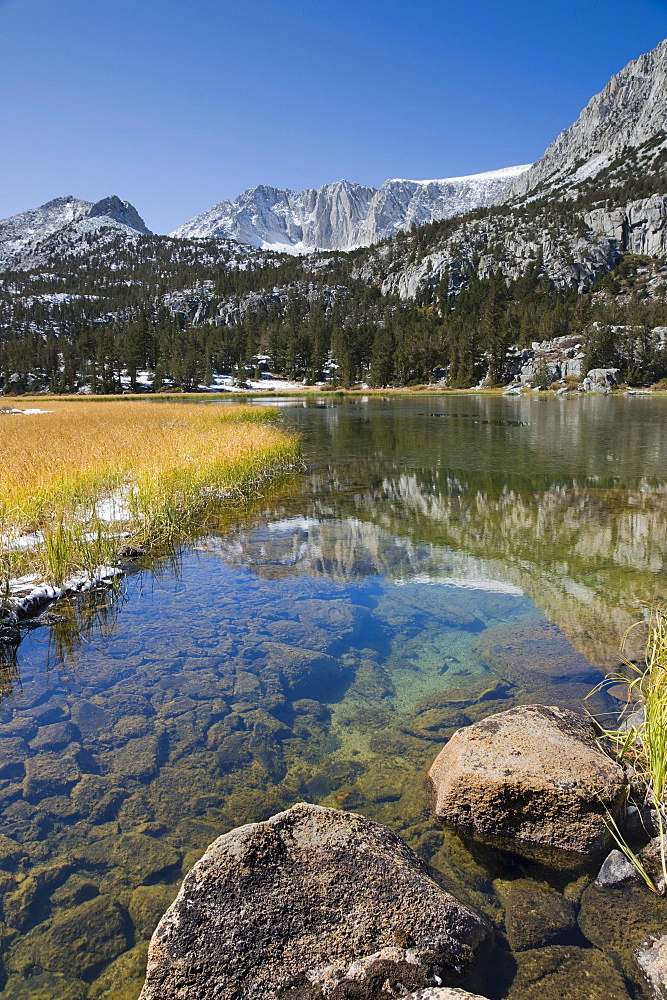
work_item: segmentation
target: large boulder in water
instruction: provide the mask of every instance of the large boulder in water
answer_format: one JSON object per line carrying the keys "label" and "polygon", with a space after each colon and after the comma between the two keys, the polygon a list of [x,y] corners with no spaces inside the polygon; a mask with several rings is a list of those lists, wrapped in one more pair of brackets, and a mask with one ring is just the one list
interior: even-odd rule
{"label": "large boulder in water", "polygon": [[302,803],[263,822],[240,827],[217,839],[187,876],[176,899],[162,919],[151,940],[146,979],[140,1000],[268,1000],[285,997],[313,1000],[335,993],[336,999],[385,997],[383,984],[390,983],[395,996],[453,980],[456,970],[467,964],[489,931],[482,918],[447,893],[433,880],[431,870],[391,831],[358,815]]}
{"label": "large boulder in water", "polygon": [[605,821],[607,811],[617,815],[624,795],[625,780],[622,768],[599,749],[591,722],[569,710],[528,704],[499,713],[455,733],[431,766],[429,776],[435,814],[440,821],[468,829],[476,835],[504,839],[500,846],[546,861],[552,849],[585,856],[605,850],[611,838]]}

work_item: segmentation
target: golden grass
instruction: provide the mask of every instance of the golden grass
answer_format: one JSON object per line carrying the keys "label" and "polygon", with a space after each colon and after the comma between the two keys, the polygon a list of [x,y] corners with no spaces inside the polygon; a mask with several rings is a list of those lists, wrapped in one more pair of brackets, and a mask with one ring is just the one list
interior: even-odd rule
{"label": "golden grass", "polygon": [[[0,415],[0,574],[5,581],[21,572],[41,570],[52,583],[60,583],[71,570],[90,568],[110,559],[119,543],[109,535],[123,527],[136,543],[158,544],[186,534],[222,503],[251,494],[264,479],[295,466],[299,450],[297,439],[273,424],[278,415],[274,409],[242,405],[209,405],[170,403],[124,402],[117,404],[48,401],[51,413],[31,415]],[[98,504],[113,497],[122,501],[116,512],[117,524],[109,526]],[[39,536],[29,552],[17,548],[15,537],[34,531]]]}

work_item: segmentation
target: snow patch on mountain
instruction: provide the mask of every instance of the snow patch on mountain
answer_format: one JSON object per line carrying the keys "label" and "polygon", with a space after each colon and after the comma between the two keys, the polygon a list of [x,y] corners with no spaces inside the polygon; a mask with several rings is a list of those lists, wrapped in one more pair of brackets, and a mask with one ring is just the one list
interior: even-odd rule
{"label": "snow patch on mountain", "polygon": [[500,201],[509,183],[529,169],[530,164],[459,177],[420,181],[396,178],[385,181],[379,189],[343,180],[298,192],[261,185],[247,190],[232,202],[221,202],[174,231],[172,237],[193,239],[230,238],[253,246],[306,254],[315,249],[347,250],[376,243],[412,226],[447,218]]}

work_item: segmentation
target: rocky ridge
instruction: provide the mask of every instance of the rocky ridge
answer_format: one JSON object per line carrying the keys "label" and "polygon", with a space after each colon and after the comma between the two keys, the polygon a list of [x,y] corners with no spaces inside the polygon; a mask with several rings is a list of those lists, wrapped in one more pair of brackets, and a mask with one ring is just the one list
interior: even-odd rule
{"label": "rocky ridge", "polygon": [[258,247],[273,247],[295,252],[318,248],[344,250],[373,244],[410,228],[465,213],[475,208],[493,204],[502,198],[510,182],[526,170],[528,166],[519,166],[462,177],[422,181],[399,179],[386,180],[378,189],[343,180],[299,192],[262,185],[246,190],[234,202],[224,201],[175,230],[171,235],[180,238],[230,238]]}
{"label": "rocky ridge", "polygon": [[542,188],[554,189],[560,185],[572,186],[598,173],[629,147],[639,147],[652,140],[667,128],[667,38],[653,50],[632,61],[610,80],[603,90],[592,98],[575,123],[560,134],[531,168],[511,182],[506,195],[511,199]]}

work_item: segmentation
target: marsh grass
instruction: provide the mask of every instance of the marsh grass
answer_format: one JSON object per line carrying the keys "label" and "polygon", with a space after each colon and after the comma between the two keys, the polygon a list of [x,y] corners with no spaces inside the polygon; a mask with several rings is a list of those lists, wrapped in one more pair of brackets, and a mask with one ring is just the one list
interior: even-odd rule
{"label": "marsh grass", "polygon": [[[617,759],[632,766],[634,791],[642,797],[643,804],[656,811],[662,873],[662,884],[659,888],[625,839],[610,815],[607,820],[609,828],[620,849],[654,892],[664,893],[667,878],[667,604],[651,608],[647,623],[638,622],[625,633],[624,649],[631,632],[645,624],[648,631],[644,666],[638,667],[624,656],[624,667],[636,675],[628,685],[628,702],[638,704],[641,708],[625,721],[621,718],[618,726],[603,730],[603,739],[610,744]],[[607,678],[598,688],[611,683],[629,683],[626,674],[616,674]]]}
{"label": "marsh grass", "polygon": [[9,415],[0,417],[0,600],[8,596],[9,580],[35,571],[57,586],[78,570],[92,576],[97,567],[114,562],[121,532],[132,543],[152,547],[168,546],[187,536],[221,508],[247,500],[265,482],[296,466],[299,456],[298,440],[274,424],[281,416],[273,409],[246,405],[204,406],[197,404],[130,402],[119,403],[49,403],[54,412],[31,416]]}

